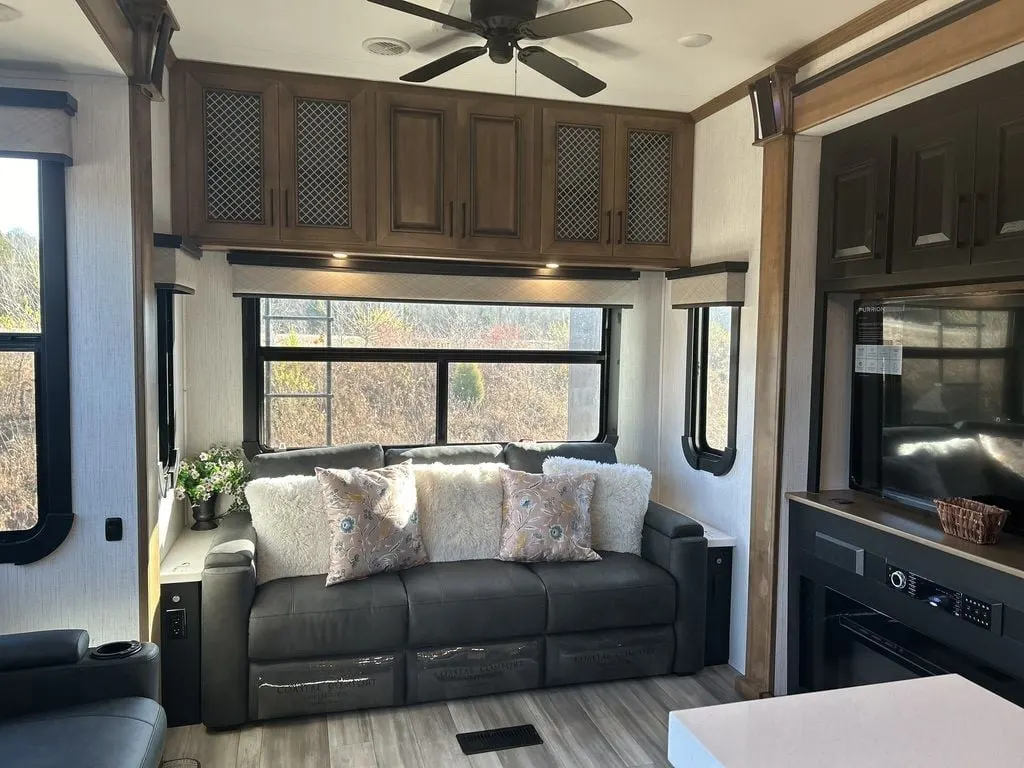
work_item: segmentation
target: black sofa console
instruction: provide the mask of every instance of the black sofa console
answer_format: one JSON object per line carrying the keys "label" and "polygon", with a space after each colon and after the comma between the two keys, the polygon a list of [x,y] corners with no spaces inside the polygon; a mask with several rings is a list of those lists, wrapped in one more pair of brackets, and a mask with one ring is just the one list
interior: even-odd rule
{"label": "black sofa console", "polygon": [[936,516],[855,491],[790,494],[789,665],[789,692],[794,693],[947,673],[958,673],[1024,706],[1024,539],[1005,534],[998,545],[979,546],[943,534]]}

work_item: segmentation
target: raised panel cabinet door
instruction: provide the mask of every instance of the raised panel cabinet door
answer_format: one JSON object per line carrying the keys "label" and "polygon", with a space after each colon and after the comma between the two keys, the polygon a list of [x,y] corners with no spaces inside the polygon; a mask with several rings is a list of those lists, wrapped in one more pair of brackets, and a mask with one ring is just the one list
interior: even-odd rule
{"label": "raised panel cabinet door", "polygon": [[614,256],[613,229],[615,136],[615,115],[604,110],[588,110],[543,108],[542,124],[541,251],[548,255],[569,257],[581,261],[611,262]]}
{"label": "raised panel cabinet door", "polygon": [[894,137],[887,131],[843,133],[824,138],[822,149],[819,220],[819,247],[822,275],[827,279],[880,274],[885,274],[888,268],[890,215]]}
{"label": "raised panel cabinet door", "polygon": [[372,164],[372,96],[366,84],[335,79],[287,76],[282,80],[280,120],[281,152],[282,240],[287,243],[344,247],[367,242],[373,235],[373,199],[368,172]]}
{"label": "raised panel cabinet door", "polygon": [[538,171],[537,108],[531,103],[477,99],[466,99],[459,102],[459,199],[456,204],[457,228],[461,248],[479,251],[535,251],[540,212],[535,199]]}
{"label": "raised panel cabinet door", "polygon": [[899,271],[966,265],[970,262],[977,119],[977,110],[972,109],[928,121],[918,121],[897,130],[897,165],[895,181],[892,270]]}
{"label": "raised panel cabinet door", "polygon": [[617,119],[616,175],[614,227],[615,259],[625,265],[642,265],[662,262],[670,266],[684,266],[689,260],[692,201],[693,155],[693,124],[684,119],[621,115]]}
{"label": "raised panel cabinet door", "polygon": [[261,76],[229,71],[205,70],[186,74],[187,186],[189,234],[204,243],[249,244],[276,243],[280,238],[278,127],[279,82]]}
{"label": "raised panel cabinet door", "polygon": [[978,127],[978,145],[973,262],[990,262],[1012,260],[1024,260],[1024,101],[1018,95],[1014,97],[984,105],[980,109]]}
{"label": "raised panel cabinet door", "polygon": [[455,200],[457,193],[457,113],[455,100],[442,97],[424,96],[384,90],[378,93],[377,126],[377,243],[383,246],[395,247],[451,249],[457,245],[455,223]]}

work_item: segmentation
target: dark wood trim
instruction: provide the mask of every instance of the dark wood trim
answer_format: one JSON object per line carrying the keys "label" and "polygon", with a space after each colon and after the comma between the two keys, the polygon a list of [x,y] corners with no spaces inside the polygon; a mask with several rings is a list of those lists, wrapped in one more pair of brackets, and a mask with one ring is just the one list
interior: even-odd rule
{"label": "dark wood trim", "polygon": [[124,14],[118,0],[77,0],[78,4],[125,74],[130,78],[134,76],[134,54],[135,46],[133,29]]}
{"label": "dark wood trim", "polygon": [[201,247],[191,237],[162,233],[154,233],[154,247],[160,248],[180,250],[197,259],[201,259],[203,254]]}
{"label": "dark wood trim", "polygon": [[998,1],[999,0],[965,0],[872,46],[815,75],[807,78],[796,84],[793,89],[794,96],[805,93],[916,40],[934,32]]}
{"label": "dark wood trim", "polygon": [[749,263],[745,261],[723,261],[682,268],[669,272],[665,276],[667,280],[673,280],[725,273],[747,273],[749,269]]}
{"label": "dark wood trim", "polygon": [[554,269],[483,263],[467,263],[408,259],[398,260],[363,258],[350,258],[342,260],[317,254],[303,254],[254,251],[229,251],[227,258],[229,264],[247,266],[279,267],[283,268],[386,273],[482,277],[502,277],[561,280],[607,280],[634,281],[640,279],[640,273],[634,270],[610,268],[564,268]]}
{"label": "dark wood trim", "polygon": [[70,117],[74,117],[78,109],[78,101],[69,93],[64,91],[5,87],[0,87],[0,106],[7,107],[17,107],[43,109],[58,109],[63,111]]}
{"label": "dark wood trim", "polygon": [[[805,66],[813,61],[921,4],[924,0],[886,0],[832,31],[786,56],[777,63],[780,65],[798,68]],[[774,67],[769,67],[710,100],[690,113],[695,121],[702,120],[718,112],[747,97],[750,83],[770,73]]]}
{"label": "dark wood trim", "polygon": [[154,286],[155,290],[159,292],[164,291],[184,295],[195,295],[196,292],[194,288],[176,283],[155,283]]}
{"label": "dark wood trim", "polygon": [[188,150],[188,141],[186,83],[185,66],[175,66],[170,73],[169,117],[170,121],[171,183],[171,218],[173,230],[177,232],[188,232],[188,180],[186,169]]}
{"label": "dark wood trim", "polygon": [[795,98],[795,131],[803,132],[911,87],[940,76],[1020,43],[1024,42],[1024,19],[1019,0],[1000,0],[976,8],[972,13],[913,40]]}
{"label": "dark wood trim", "polygon": [[763,167],[761,246],[760,251],[752,471],[749,580],[745,674],[737,682],[737,690],[747,697],[771,696],[774,689],[776,596],[778,581],[778,561],[783,429],[784,425],[792,205],[792,191],[795,136],[783,135],[764,146]]}

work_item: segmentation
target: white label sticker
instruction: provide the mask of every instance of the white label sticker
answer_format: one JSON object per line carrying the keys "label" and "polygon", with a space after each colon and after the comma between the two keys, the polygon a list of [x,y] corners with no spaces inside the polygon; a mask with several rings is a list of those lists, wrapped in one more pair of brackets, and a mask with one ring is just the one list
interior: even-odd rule
{"label": "white label sticker", "polygon": [[892,345],[856,345],[855,356],[855,373],[886,375],[893,375],[898,376],[902,375],[902,346]]}

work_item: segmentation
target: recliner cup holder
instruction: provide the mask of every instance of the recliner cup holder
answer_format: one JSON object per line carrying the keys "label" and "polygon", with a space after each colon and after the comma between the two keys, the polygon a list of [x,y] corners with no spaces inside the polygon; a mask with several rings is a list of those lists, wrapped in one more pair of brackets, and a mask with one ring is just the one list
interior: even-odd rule
{"label": "recliner cup holder", "polygon": [[138,641],[135,640],[131,641],[119,641],[107,643],[99,646],[92,651],[90,657],[96,660],[111,660],[127,658],[140,652],[144,646]]}

